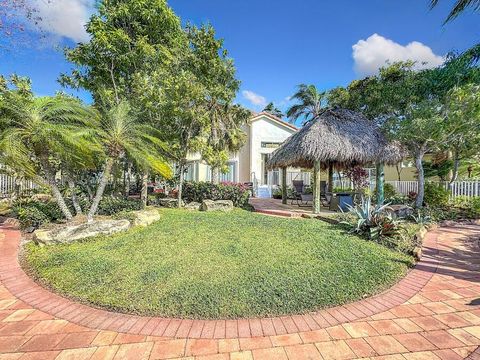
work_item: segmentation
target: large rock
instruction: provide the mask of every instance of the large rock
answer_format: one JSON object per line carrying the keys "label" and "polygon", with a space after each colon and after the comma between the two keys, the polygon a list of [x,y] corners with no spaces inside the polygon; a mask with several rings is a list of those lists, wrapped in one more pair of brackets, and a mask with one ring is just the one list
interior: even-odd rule
{"label": "large rock", "polygon": [[219,200],[215,201],[211,200],[203,200],[203,201],[200,208],[201,211],[230,211],[234,209],[233,202],[230,200]]}
{"label": "large rock", "polygon": [[413,210],[410,206],[404,205],[389,205],[386,209],[386,211],[390,212],[394,218],[399,219],[407,218],[411,216],[413,214]]}
{"label": "large rock", "polygon": [[95,221],[91,223],[86,223],[79,225],[67,226],[52,230],[47,230],[39,229],[34,232],[33,239],[37,244],[46,245],[69,243],[79,240],[100,235],[108,235],[128,230],[130,227],[130,221],[126,220],[102,220],[100,221]]}
{"label": "large rock", "polygon": [[[173,198],[165,198],[163,199],[159,199],[159,205],[163,207],[170,208],[177,208],[178,206],[178,200]],[[183,205],[183,200],[182,203]]]}
{"label": "large rock", "polygon": [[147,210],[142,210],[133,212],[134,216],[133,225],[136,226],[147,226],[159,220],[160,220],[160,215],[157,209],[149,209]]}
{"label": "large rock", "polygon": [[183,207],[187,210],[195,211],[200,210],[201,204],[197,202],[191,202],[187,204]]}

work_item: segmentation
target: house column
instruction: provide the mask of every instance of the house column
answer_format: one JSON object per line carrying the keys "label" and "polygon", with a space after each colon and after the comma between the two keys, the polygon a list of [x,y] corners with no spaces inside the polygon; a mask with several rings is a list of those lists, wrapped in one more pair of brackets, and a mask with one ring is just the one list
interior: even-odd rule
{"label": "house column", "polygon": [[287,169],[288,168],[285,167],[281,168],[281,177],[282,195],[282,204],[287,204]]}

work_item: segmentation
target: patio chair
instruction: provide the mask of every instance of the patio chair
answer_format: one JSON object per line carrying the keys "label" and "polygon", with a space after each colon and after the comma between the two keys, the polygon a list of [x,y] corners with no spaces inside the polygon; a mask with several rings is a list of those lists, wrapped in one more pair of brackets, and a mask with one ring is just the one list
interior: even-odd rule
{"label": "patio chair", "polygon": [[293,180],[292,183],[294,190],[293,189],[294,196],[291,203],[293,205],[295,201],[297,205],[297,206],[302,207],[310,206],[308,202],[312,203],[313,201],[313,195],[310,193],[306,193],[305,190],[304,181],[302,180]]}

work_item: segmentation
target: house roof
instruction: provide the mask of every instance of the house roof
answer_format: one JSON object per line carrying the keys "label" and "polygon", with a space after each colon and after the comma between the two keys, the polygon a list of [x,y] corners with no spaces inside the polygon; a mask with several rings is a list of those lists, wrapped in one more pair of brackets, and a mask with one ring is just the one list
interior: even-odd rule
{"label": "house roof", "polygon": [[296,126],[281,119],[280,118],[273,115],[268,112],[262,111],[262,112],[254,114],[254,116],[249,120],[252,122],[258,120],[263,116],[264,116],[275,122],[280,124],[293,130],[297,131],[300,130]]}

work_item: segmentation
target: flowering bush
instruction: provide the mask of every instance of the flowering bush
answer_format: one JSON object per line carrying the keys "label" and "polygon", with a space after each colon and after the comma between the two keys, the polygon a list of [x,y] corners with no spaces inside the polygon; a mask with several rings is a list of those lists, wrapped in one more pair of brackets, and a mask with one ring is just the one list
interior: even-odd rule
{"label": "flowering bush", "polygon": [[241,183],[223,182],[219,184],[215,184],[208,182],[186,182],[183,187],[182,198],[185,202],[201,202],[206,199],[215,200],[231,200],[236,207],[242,207],[247,205],[250,196],[250,192],[247,186]]}
{"label": "flowering bush", "polygon": [[369,186],[369,176],[368,171],[361,167],[356,166],[347,170],[344,174],[352,181],[354,189],[357,191],[363,190],[365,188]]}

